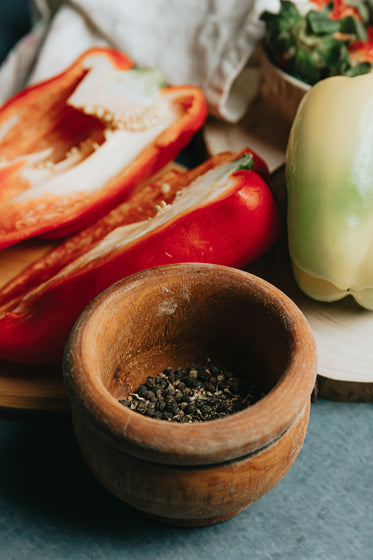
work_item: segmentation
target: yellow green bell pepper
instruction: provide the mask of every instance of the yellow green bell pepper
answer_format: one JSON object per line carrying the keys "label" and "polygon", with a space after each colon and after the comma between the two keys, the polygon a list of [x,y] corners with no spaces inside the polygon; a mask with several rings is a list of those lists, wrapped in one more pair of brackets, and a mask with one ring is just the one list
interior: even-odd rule
{"label": "yellow green bell pepper", "polygon": [[373,310],[373,73],[356,77],[334,77],[325,79],[312,87],[303,99],[294,120],[289,138],[286,161],[288,200],[288,242],[295,278],[300,288],[312,298],[323,301],[336,301],[350,294],[362,307]]}

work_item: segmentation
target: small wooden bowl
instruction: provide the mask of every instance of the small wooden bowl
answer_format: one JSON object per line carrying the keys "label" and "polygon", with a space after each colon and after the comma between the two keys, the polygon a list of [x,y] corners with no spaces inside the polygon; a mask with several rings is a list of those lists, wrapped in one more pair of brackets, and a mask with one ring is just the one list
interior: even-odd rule
{"label": "small wooden bowl", "polygon": [[[70,400],[76,436],[87,462],[95,476],[114,494],[132,506],[163,522],[181,526],[202,526],[228,519],[268,492],[287,472],[301,448],[308,424],[311,394],[316,376],[316,353],[313,335],[302,313],[290,299],[272,285],[248,273],[224,266],[188,263],[153,268],[118,282],[97,297],[82,314],[73,329],[66,347],[64,362],[64,377]],[[148,418],[118,403],[150,376],[155,376],[168,366],[176,368],[207,359],[222,367],[244,372],[266,395],[252,406],[223,418],[203,422],[180,423]]]}

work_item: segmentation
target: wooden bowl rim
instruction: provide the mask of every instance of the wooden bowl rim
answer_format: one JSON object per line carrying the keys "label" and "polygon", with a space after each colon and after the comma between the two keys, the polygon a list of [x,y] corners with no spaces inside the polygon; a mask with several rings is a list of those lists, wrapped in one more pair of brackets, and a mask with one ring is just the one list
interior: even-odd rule
{"label": "wooden bowl rim", "polygon": [[[235,460],[257,452],[274,442],[288,429],[307,405],[315,382],[317,361],[315,342],[311,329],[303,314],[292,300],[270,283],[245,271],[220,265],[193,263],[185,263],[160,266],[137,273],[114,284],[98,296],[86,309],[75,324],[66,346],[64,360],[64,378],[72,405],[76,402],[83,407],[101,435],[113,446],[134,456],[161,463],[180,464],[209,464]],[[206,274],[221,274],[228,282],[233,280],[247,283],[248,288],[277,308],[287,319],[293,341],[293,353],[284,373],[273,389],[264,397],[252,406],[237,413],[223,418],[201,423],[180,423],[163,421],[143,416],[123,406],[114,398],[97,377],[90,372],[85,363],[85,337],[92,317],[114,298],[123,295],[127,290],[146,282],[158,285],[160,278],[182,270],[189,275],[199,272]]]}
{"label": "wooden bowl rim", "polygon": [[264,70],[266,71],[270,70],[274,72],[279,76],[285,81],[300,90],[306,92],[311,89],[312,85],[290,74],[284,70],[279,67],[272,59],[265,49],[263,49],[262,54],[262,58],[264,62]]}

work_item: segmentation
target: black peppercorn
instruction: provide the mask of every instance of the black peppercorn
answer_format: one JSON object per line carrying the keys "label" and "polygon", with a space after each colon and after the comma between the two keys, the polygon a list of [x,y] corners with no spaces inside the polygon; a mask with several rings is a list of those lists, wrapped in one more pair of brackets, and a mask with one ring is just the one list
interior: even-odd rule
{"label": "black peppercorn", "polygon": [[166,392],[171,395],[174,396],[176,391],[173,385],[171,384],[169,384],[165,389]]}
{"label": "black peppercorn", "polygon": [[137,406],[137,409],[136,407],[137,412],[144,413],[148,408],[148,402],[146,401],[140,401]]}
{"label": "black peppercorn", "polygon": [[139,413],[158,420],[181,422],[197,422],[216,419],[238,411],[252,404],[261,397],[253,386],[245,387],[244,393],[240,394],[240,380],[239,376],[211,364],[211,360],[207,360],[208,365],[200,367],[194,364],[186,368],[180,367],[174,370],[171,366],[166,368],[155,378],[148,375],[145,383],[141,384],[135,392],[130,394],[127,399],[119,399],[120,403]]}
{"label": "black peppercorn", "polygon": [[156,394],[151,390],[147,390],[145,394],[142,396],[148,400],[152,402],[155,402],[156,400]]}
{"label": "black peppercorn", "polygon": [[197,414],[197,407],[195,403],[193,402],[189,403],[188,403],[185,409],[185,413],[188,414],[193,415]]}
{"label": "black peppercorn", "polygon": [[137,394],[141,397],[145,397],[146,394],[148,390],[148,389],[145,384],[141,385],[140,385],[137,390]]}
{"label": "black peppercorn", "polygon": [[175,373],[176,379],[180,379],[179,380],[186,376],[187,376],[187,370],[183,368],[178,368]]}
{"label": "black peppercorn", "polygon": [[212,393],[214,393],[215,389],[215,385],[213,383],[209,382],[206,385],[206,391]]}
{"label": "black peppercorn", "polygon": [[165,420],[171,420],[172,416],[172,413],[170,411],[166,410],[162,412],[162,419]]}
{"label": "black peppercorn", "polygon": [[210,377],[210,371],[206,368],[202,368],[199,372],[199,378],[202,382],[206,382]]}
{"label": "black peppercorn", "polygon": [[174,397],[177,403],[181,403],[183,399],[183,393],[180,389],[176,389],[178,390],[175,390],[175,394]]}
{"label": "black peppercorn", "polygon": [[148,389],[153,390],[155,387],[155,380],[154,378],[149,376],[146,381],[145,384]]}
{"label": "black peppercorn", "polygon": [[165,400],[157,400],[155,404],[155,410],[158,411],[162,411],[166,408],[166,404]]}
{"label": "black peppercorn", "polygon": [[190,369],[188,373],[188,377],[193,379],[197,379],[198,377],[198,370],[194,369]]}

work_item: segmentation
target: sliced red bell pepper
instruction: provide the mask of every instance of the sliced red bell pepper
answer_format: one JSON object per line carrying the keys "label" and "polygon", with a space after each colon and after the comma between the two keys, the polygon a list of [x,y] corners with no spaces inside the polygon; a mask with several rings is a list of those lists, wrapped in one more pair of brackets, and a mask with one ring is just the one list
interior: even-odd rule
{"label": "sliced red bell pepper", "polygon": [[194,169],[184,170],[172,168],[163,173],[159,178],[137,189],[127,201],[121,204],[90,226],[66,240],[27,268],[0,290],[0,307],[7,302],[23,295],[36,286],[47,280],[68,264],[89,250],[111,231],[117,227],[146,219],[154,216],[159,208],[173,201],[177,192],[189,184],[196,178],[216,166],[238,157],[247,152],[253,159],[253,170],[267,182],[270,176],[267,164],[253,150],[246,149],[235,155],[230,152],[218,153]]}
{"label": "sliced red bell pepper", "polygon": [[[165,204],[169,204],[174,200],[176,193],[191,182],[197,177],[220,163],[231,160],[232,152],[225,152],[214,156],[195,168],[187,171],[175,168],[166,171],[158,178],[136,190],[129,199],[89,226],[61,243],[54,249],[25,269],[0,290],[0,307],[11,300],[22,296],[35,287],[46,281],[67,265],[91,249],[104,237],[111,231],[117,227],[133,223],[153,217]],[[256,167],[265,174],[266,164],[252,152],[254,163],[253,170],[257,171]]]}
{"label": "sliced red bell pepper", "polygon": [[140,184],[151,177],[175,157],[202,125],[207,113],[203,92],[198,88],[190,86],[164,87],[159,72],[146,69],[133,69],[131,60],[116,50],[105,48],[95,48],[86,52],[66,71],[51,79],[22,91],[3,106],[0,113],[0,249],[32,236],[48,233],[49,238],[64,237],[80,230],[97,219],[126,198]]}
{"label": "sliced red bell pepper", "polygon": [[[60,359],[67,336],[74,322],[89,302],[104,289],[119,279],[150,267],[177,262],[207,262],[242,267],[264,253],[274,242],[279,234],[281,221],[280,213],[269,189],[261,177],[252,170],[254,158],[245,151],[238,155],[224,154],[185,174],[167,172],[153,184],[134,194],[128,202],[96,224],[96,229],[90,228],[62,244],[19,276],[0,292],[0,357],[8,360],[41,363]],[[154,216],[154,202],[168,199],[169,203],[159,204],[160,209]],[[147,192],[152,192],[154,198],[147,202]],[[140,222],[128,223],[146,217]]]}

